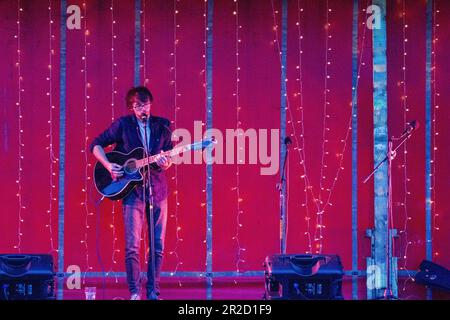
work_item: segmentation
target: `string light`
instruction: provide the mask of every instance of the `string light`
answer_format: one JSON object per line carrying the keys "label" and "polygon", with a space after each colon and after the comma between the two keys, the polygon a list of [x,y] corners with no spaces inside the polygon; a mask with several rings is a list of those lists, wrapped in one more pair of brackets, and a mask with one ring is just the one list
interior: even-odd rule
{"label": "string light", "polygon": [[[300,135],[302,138],[302,147],[299,146],[299,141],[296,128],[294,124],[297,123],[294,119],[290,106],[290,101],[288,95],[286,99],[287,105],[287,109],[289,117],[288,122],[291,126],[292,132],[289,136],[293,137],[296,143],[296,147],[293,149],[299,151],[300,160],[300,164],[304,172],[299,177],[304,180],[305,186],[304,190],[305,194],[305,204],[304,204],[306,211],[305,221],[307,222],[307,230],[304,234],[308,237],[308,248],[307,252],[312,252],[312,247],[310,235],[310,220],[308,202],[308,192],[310,192],[314,203],[318,212],[321,212],[319,200],[315,197],[313,188],[311,184],[307,173],[304,149],[304,132],[303,121],[302,124],[302,131]],[[281,67],[284,68],[281,62],[281,50],[279,42],[277,18],[278,11],[275,11],[273,1],[271,1],[273,13],[274,22],[273,31],[274,29],[275,38],[273,42],[277,44],[277,45]],[[299,9],[298,9],[301,13],[303,9],[298,1],[297,5]],[[301,72],[301,66],[299,65],[297,69]],[[301,49],[299,49],[301,55],[303,53]],[[303,108],[301,116],[303,120]],[[286,79],[287,84],[289,84],[288,79]],[[302,37],[300,34],[300,41]],[[298,26],[301,24],[299,22]]]}
{"label": "string light", "polygon": [[[204,10],[203,14],[204,22],[204,39],[203,43],[204,47],[204,51],[202,55],[202,58],[204,62],[204,68],[200,71],[203,76],[203,82],[202,84],[204,89],[205,99],[205,104],[206,106],[207,90],[206,82],[207,82],[206,76],[206,72],[207,64],[206,66],[207,39],[207,28],[208,30],[207,23],[207,0],[204,0]],[[205,245],[205,250],[207,253],[207,236],[205,233],[205,240],[204,238],[203,242]],[[206,254],[205,265],[206,268],[207,266],[208,254]],[[202,204],[201,205],[201,206],[206,208],[206,202]],[[206,189],[201,190],[205,193],[205,200],[206,198]],[[200,274],[201,277],[205,276],[206,278],[206,273],[204,274]],[[206,124],[202,122],[202,127]]]}
{"label": "string light", "polygon": [[[173,85],[174,103],[174,119],[172,122],[174,128],[177,129],[178,113],[180,109],[178,103],[178,98],[181,94],[178,92],[177,79],[177,47],[179,43],[178,34],[178,30],[180,26],[178,22],[178,17],[179,11],[177,7],[177,3],[180,0],[173,0],[173,49],[172,55],[173,59],[173,64],[170,70],[173,74],[173,79],[171,83]],[[176,261],[175,267],[170,273],[171,276],[175,276],[178,269],[183,263],[180,259],[178,252],[177,252],[179,244],[183,240],[180,235],[182,229],[179,223],[179,217],[178,219],[180,205],[178,187],[178,166],[174,166],[174,175],[172,178],[174,181],[175,189],[173,193],[175,200],[175,204],[174,214],[170,216],[175,220],[175,229],[176,238],[174,248],[169,254],[174,256]],[[179,286],[182,286],[181,282],[179,281]]]}
{"label": "string light", "polygon": [[[307,192],[310,192],[314,203],[318,212],[320,212],[320,204],[318,200],[314,195],[314,191],[309,179],[306,168],[306,162],[304,156],[304,148],[299,148],[299,141],[296,129],[294,123],[296,123],[293,118],[293,115],[290,106],[290,101],[287,95],[286,100],[288,114],[290,118],[287,123],[291,125],[292,132],[290,137],[293,137],[296,143],[295,151],[296,149],[299,153],[300,159],[300,164],[303,169],[303,173],[301,176],[305,183],[305,198],[307,198]],[[278,45],[277,46],[281,68],[285,68],[281,61],[281,50],[279,40],[278,32],[278,28],[277,17],[279,11],[275,10],[273,0],[271,0],[273,14],[274,26],[273,24],[274,38],[273,43]],[[309,223],[308,217],[306,217],[307,222]],[[288,79],[286,79],[287,84],[289,84]],[[309,235],[306,232],[305,235]],[[304,141],[302,145],[304,146]],[[307,206],[307,203],[304,205]],[[302,8],[299,9],[302,10]]]}
{"label": "string light", "polygon": [[[337,183],[341,171],[344,170],[343,164],[344,156],[352,128],[353,106],[351,102],[350,104],[352,107],[352,111],[350,114],[347,126],[347,130],[344,139],[341,139],[342,147],[341,152],[337,154],[339,161],[335,176],[332,180],[331,188],[327,189],[328,193],[328,197],[319,214],[323,216],[324,212],[330,206],[334,206],[331,202],[331,197]],[[356,96],[359,83],[360,75],[362,66],[366,66],[363,60],[364,47],[366,35],[366,28],[364,28],[362,39],[362,42],[358,67],[356,85],[353,89],[352,101],[354,101]],[[320,229],[325,228],[325,227],[321,222]],[[367,11],[364,8],[363,12]],[[319,247],[322,249],[322,246]],[[368,0],[367,6],[369,2]],[[367,19],[363,19],[364,21]]]}
{"label": "string light", "polygon": [[[293,113],[291,112],[289,96],[286,99],[289,118],[288,124],[291,124],[292,131],[291,136],[295,140],[296,147],[293,149],[298,151],[300,159],[300,164],[303,169],[303,173],[300,178],[304,180],[305,186],[305,194],[310,193],[311,199],[317,210],[317,216],[322,216],[320,219],[322,220],[326,209],[333,205],[330,201],[339,177],[340,172],[344,169],[342,165],[347,145],[352,127],[353,107],[352,103],[349,104],[352,108],[347,125],[347,130],[344,139],[341,139],[342,147],[341,151],[336,154],[339,161],[335,176],[332,180],[331,187],[327,189],[328,195],[324,204],[320,204],[319,198],[315,196],[314,189],[311,183],[306,169],[304,153],[304,147],[300,149],[300,145],[296,128],[294,124],[299,122],[294,119]],[[363,61],[364,46],[366,35],[366,29],[364,26],[363,31],[362,42],[359,61],[357,70],[357,79],[355,87],[352,88],[352,95],[353,101],[356,95],[359,83],[361,68],[366,65]],[[275,35],[275,40],[272,42],[277,44],[279,55],[280,63],[281,65],[281,50],[278,38],[278,33],[277,16],[278,12],[274,8],[273,0],[271,0],[274,22],[273,30]],[[316,228],[321,230],[326,227],[321,223],[316,223]],[[321,252],[322,248],[320,243],[316,244],[316,248]],[[327,7],[327,12],[328,14],[330,8]],[[304,218],[308,221],[308,215]],[[300,12],[302,12],[303,8],[300,8]],[[288,79],[286,79],[287,84],[289,84]],[[306,231],[304,235],[309,235]],[[366,12],[365,8],[362,12]],[[365,21],[361,24],[365,25]],[[327,150],[325,154],[329,153]],[[281,67],[285,67],[282,64]],[[305,202],[305,208],[307,205]]]}
{"label": "string light", "polygon": [[[146,59],[147,54],[146,51],[147,38],[146,33],[146,1],[142,0],[142,10],[140,10],[140,16],[142,23],[140,27],[142,31],[141,34],[143,35],[144,43],[142,51],[140,52],[142,60],[142,64],[140,64],[140,76],[141,75],[140,79],[144,79],[144,86],[147,84],[148,80],[146,77],[147,64]],[[149,239],[149,233],[147,228],[143,228],[141,235],[141,242],[144,242],[145,263],[147,266],[149,261],[150,247],[149,249],[150,244],[147,243],[147,239]],[[142,75],[141,73],[142,69]]]}
{"label": "string light", "polygon": [[147,77],[146,57],[147,55],[147,44],[149,41],[148,37],[147,39],[146,28],[146,0],[142,0],[142,12],[141,10],[143,24],[142,22],[143,37],[144,41],[142,53],[143,68],[143,72],[144,86],[147,86],[149,82],[149,77]]}
{"label": "string light", "polygon": [[[116,22],[114,14],[114,0],[111,0],[110,10],[111,12],[111,122],[114,122],[115,118],[115,98],[117,93],[116,88],[116,83],[117,79],[116,72],[117,64],[115,58],[115,39],[117,39],[117,35],[115,33],[115,27]],[[112,221],[110,225],[112,236],[112,245],[111,266],[109,270],[106,274],[107,276],[114,271],[114,267],[117,263],[116,254],[120,252],[120,250],[116,248],[117,237],[116,232],[116,201],[112,201],[112,209],[111,213],[112,217]],[[118,283],[118,278],[116,274],[115,278],[115,282]]]}
{"label": "string light", "polygon": [[[206,72],[207,66],[206,56],[207,50],[207,33],[208,29],[207,20],[207,1],[209,0],[204,0],[204,11],[203,15],[204,19],[204,42],[203,40],[204,47],[204,51],[202,55],[202,58],[204,62],[204,68],[200,71],[203,75],[203,83],[202,83],[204,90],[205,100],[205,104],[206,106],[207,92],[207,76]],[[207,267],[208,263],[207,264],[208,259],[207,244],[207,234],[206,232],[204,242],[207,254],[206,253],[205,267]],[[201,204],[201,206],[206,208],[206,202]],[[206,124],[202,122],[202,127]],[[206,193],[206,190],[207,189],[202,190]],[[205,195],[205,200],[206,198],[206,194]],[[207,215],[207,211],[206,209],[206,213]],[[205,276],[206,278],[206,274],[205,272]],[[205,121],[206,123],[206,118]]]}
{"label": "string light", "polygon": [[[109,274],[114,272],[114,267],[117,263],[116,256],[116,254],[120,253],[120,250],[116,248],[117,237],[116,232],[116,225],[115,216],[116,218],[115,211],[116,201],[113,201],[112,206],[112,221],[110,225],[111,230],[112,234],[113,243],[112,246],[112,255],[111,259],[112,263],[110,269],[106,274],[107,277]],[[116,274],[115,277],[115,282],[118,283],[118,278]]]}
{"label": "string light", "polygon": [[[205,122],[201,125],[205,126],[208,119],[212,110],[208,109],[208,103],[212,98],[208,92],[208,74],[206,71],[208,66],[208,62],[206,56],[208,51],[207,42],[209,30],[207,11],[208,13],[208,1],[204,0],[204,15],[203,13],[204,21],[204,54],[201,56],[204,60],[204,68],[202,71],[204,75],[204,79],[203,86],[205,94]],[[205,266],[206,271],[205,276],[208,282],[208,285],[211,289],[213,285],[213,278],[209,272],[208,267],[208,261],[212,261],[212,247],[208,246],[208,236],[212,233],[211,227],[208,223],[213,220],[213,215],[212,210],[208,212],[208,208],[205,203],[206,213],[207,229],[206,233],[206,237],[204,241],[206,249]],[[206,183],[205,194],[207,198],[206,189],[211,185],[211,181],[212,177],[209,172],[207,166],[207,171],[206,176],[207,178]],[[206,294],[209,295],[209,293]]]}
{"label": "string light", "polygon": [[[327,132],[331,130],[327,125],[327,119],[330,118],[328,107],[330,105],[329,94],[331,91],[328,87],[328,80],[330,79],[329,68],[331,62],[329,57],[332,49],[329,44],[331,37],[331,30],[330,15],[332,10],[329,6],[329,1],[327,0],[326,3],[326,22],[324,27],[325,31],[325,55],[324,88],[323,120],[322,147],[320,177],[319,189],[319,200],[318,198],[321,207],[323,205],[322,194],[325,188],[324,187],[323,181],[326,177],[324,171],[328,167],[325,161],[325,157],[330,153],[325,150],[325,146],[329,141],[327,138]],[[323,245],[322,241],[323,239],[323,228],[325,227],[323,224],[323,209],[316,213],[316,228],[314,238],[314,240],[318,242],[316,245],[316,253],[321,253]]]}
{"label": "string light", "polygon": [[[408,277],[404,282],[403,287],[403,291],[407,290],[406,289],[406,285],[409,280],[414,281],[413,277],[410,274],[407,267],[407,255],[409,246],[411,243],[408,238],[408,233],[407,228],[410,218],[408,212],[408,196],[410,193],[408,189],[408,181],[411,181],[408,177],[407,170],[407,141],[404,142],[403,149],[403,165],[402,165],[404,176],[404,198],[402,204],[405,218],[403,230],[400,231],[400,234],[404,235],[405,246],[403,256],[403,264],[400,270],[406,270]],[[399,84],[402,86],[402,90],[401,101],[403,109],[403,123],[407,123],[407,112],[409,111],[408,107],[407,98],[406,70],[407,46],[407,30],[408,26],[406,23],[406,9],[405,0],[402,0],[402,18],[403,26],[402,30],[403,36],[402,41],[403,45],[402,60],[402,80]],[[394,253],[394,242],[392,242],[393,250]]]}
{"label": "string light", "polygon": [[48,4],[49,18],[48,27],[49,25],[49,51],[48,74],[46,78],[48,82],[48,91],[46,94],[48,98],[49,104],[49,118],[48,122],[49,130],[47,137],[49,140],[49,145],[46,149],[48,150],[49,154],[49,190],[50,188],[49,196],[49,200],[47,212],[48,218],[48,222],[45,227],[48,228],[50,239],[50,252],[57,252],[54,246],[53,235],[53,202],[57,200],[54,194],[56,187],[54,183],[54,178],[56,174],[54,170],[54,166],[58,160],[55,155],[53,143],[53,112],[55,108],[53,104],[52,75],[53,63],[52,65],[54,52],[52,44],[54,37],[52,30],[53,21],[52,18],[52,5],[51,0],[49,0]]}
{"label": "string light", "polygon": [[111,4],[110,8],[111,14],[111,89],[112,87],[111,94],[111,121],[114,122],[115,118],[115,97],[117,93],[116,87],[116,83],[117,79],[116,72],[117,64],[115,58],[115,40],[117,37],[114,26],[115,26],[116,22],[114,14],[114,0],[111,0]]}
{"label": "string light", "polygon": [[88,135],[88,127],[91,125],[88,121],[88,101],[90,98],[88,90],[92,85],[88,82],[88,76],[87,63],[88,59],[87,52],[88,46],[90,46],[90,42],[88,42],[88,37],[90,33],[87,27],[87,9],[85,1],[82,5],[83,7],[83,16],[81,17],[83,20],[84,42],[84,50],[82,58],[83,64],[83,68],[81,71],[84,75],[84,106],[83,110],[84,114],[84,147],[81,151],[84,158],[84,165],[85,169],[84,174],[84,185],[81,191],[84,199],[81,205],[85,211],[85,230],[84,239],[80,241],[84,245],[86,254],[86,271],[83,278],[83,285],[85,282],[86,273],[94,268],[90,267],[89,259],[88,232],[90,228],[89,217],[93,215],[93,213],[89,211],[88,202],[88,182],[90,179],[89,174],[91,165],[88,161],[87,151],[88,147],[87,142],[89,138]]}
{"label": "string light", "polygon": [[[438,15],[440,11],[437,8],[436,3],[438,3],[434,0],[432,5],[433,7],[433,31],[432,38],[433,36],[432,47],[432,103],[433,109],[432,130],[432,134],[433,138],[431,166],[432,166],[431,192],[432,196],[431,209],[433,217],[433,228],[434,232],[439,231],[438,218],[439,220],[439,214],[436,210],[436,153],[438,149],[437,144],[437,140],[439,133],[436,128],[436,124],[437,114],[439,107],[439,99],[440,95],[438,87],[436,81],[436,70],[437,60],[436,55],[438,39],[438,30],[439,26],[438,19]],[[439,255],[439,251],[435,244],[432,256],[433,260],[437,259]]]}
{"label": "string light", "polygon": [[[295,109],[300,113],[299,116],[300,120],[296,122],[300,125],[300,136],[302,145],[298,151],[301,153],[302,157],[300,164],[303,168],[303,172],[306,172],[306,159],[305,150],[304,127],[304,116],[303,83],[303,72],[302,53],[303,55],[302,42],[303,38],[301,24],[303,20],[302,18],[302,14],[304,10],[301,5],[300,0],[297,0],[297,22],[296,22],[298,37],[298,59],[299,63],[296,67],[297,75],[296,81],[298,82],[298,92],[294,93],[294,98],[297,97],[300,99],[299,106]],[[300,206],[305,207],[306,216],[305,214],[306,230],[303,234],[307,237],[308,245],[308,249],[306,252],[307,254],[312,253],[312,246],[310,226],[310,220],[311,220],[308,201],[308,193],[305,185],[304,192],[304,203]],[[302,180],[304,177],[303,173],[299,174]],[[292,122],[292,126],[296,125]]]}
{"label": "string light", "polygon": [[[332,193],[337,183],[341,171],[344,170],[343,164],[344,156],[352,128],[353,106],[351,102],[350,104],[352,107],[352,111],[349,118],[347,128],[346,134],[344,138],[339,141],[342,143],[342,148],[341,152],[337,154],[339,161],[336,173],[332,181],[331,188],[327,189],[328,193],[328,197],[325,203],[322,208],[324,213],[328,206],[332,206],[331,199]],[[353,88],[352,101],[354,101],[356,96],[359,84],[360,75],[362,66],[366,66],[363,61],[364,47],[366,36],[366,29],[368,28],[363,27],[363,32],[358,69],[356,82],[356,86]],[[367,8],[370,2],[368,0],[366,6]],[[363,21],[367,20],[367,14]],[[365,22],[362,22],[363,26],[365,26]],[[364,8],[362,12],[366,12]]]}
{"label": "string light", "polygon": [[[300,159],[300,163],[304,171],[301,177],[305,182],[305,194],[309,191],[311,194],[312,198],[317,210],[317,214],[321,214],[323,213],[319,199],[315,196],[313,188],[310,182],[309,177],[306,170],[306,162],[304,156],[304,147],[302,148],[299,147],[298,135],[297,135],[294,123],[296,123],[293,118],[293,115],[290,106],[290,101],[288,96],[286,97],[288,116],[289,114],[290,119],[288,120],[288,124],[291,124],[292,131],[291,136],[296,140],[296,146],[295,150],[299,152]],[[278,11],[274,9],[273,0],[271,2],[272,6],[274,22],[273,30],[274,30],[275,37],[274,41],[277,45],[278,49],[281,68],[286,68],[281,62],[281,50],[279,41],[278,30],[277,17]],[[310,220],[308,216],[304,219],[309,223]],[[286,79],[287,84],[289,84],[288,79]],[[308,235],[308,230],[304,235]],[[316,229],[318,225],[316,220]],[[312,250],[312,246],[308,248]],[[302,10],[302,8],[299,9]]]}
{"label": "string light", "polygon": [[21,71],[21,12],[24,10],[21,6],[20,0],[17,0],[17,33],[14,37],[17,41],[17,59],[16,63],[17,71],[17,77],[18,89],[16,106],[18,110],[18,157],[18,177],[16,181],[17,186],[18,190],[16,195],[18,198],[18,219],[17,242],[14,247],[20,254],[21,250],[21,242],[23,234],[22,231],[22,225],[24,221],[22,214],[22,210],[26,209],[22,201],[22,173],[23,171],[22,162],[24,158],[23,153],[23,148],[24,146],[23,139],[22,118],[23,120],[22,109],[22,93],[24,90],[22,86],[23,77]]}
{"label": "string light", "polygon": [[[235,265],[237,274],[240,272],[240,264],[246,261],[242,258],[242,253],[245,252],[245,248],[241,247],[239,238],[240,230],[243,226],[241,222],[241,214],[244,213],[240,205],[243,200],[240,193],[240,171],[239,167],[243,161],[240,157],[241,153],[238,150],[238,160],[236,164],[236,172],[235,176],[236,180],[236,184],[232,189],[236,194],[236,205],[237,209],[236,222],[236,230],[232,239],[236,241],[237,248],[236,261]],[[239,23],[239,4],[238,0],[234,0],[235,6],[233,13],[235,17],[235,47],[236,79],[235,92],[233,95],[235,99],[236,117],[236,130],[240,131],[241,129],[240,112],[241,108],[239,96],[240,73],[239,52],[239,46],[241,42],[240,34],[239,30],[243,27]],[[243,146],[238,146],[241,151]],[[238,133],[240,137],[244,134]],[[233,283],[237,284],[236,279]],[[240,141],[240,138],[237,140]]]}

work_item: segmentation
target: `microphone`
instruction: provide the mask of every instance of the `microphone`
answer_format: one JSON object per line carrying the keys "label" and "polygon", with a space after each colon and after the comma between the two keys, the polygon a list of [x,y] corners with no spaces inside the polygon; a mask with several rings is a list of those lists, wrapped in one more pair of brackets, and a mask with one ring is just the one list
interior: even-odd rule
{"label": "microphone", "polygon": [[141,117],[142,122],[146,123],[145,122],[147,121],[148,115],[144,113]]}
{"label": "microphone", "polygon": [[411,132],[418,129],[419,127],[420,126],[418,121],[417,120],[413,120],[409,122],[408,121],[406,128],[402,134],[403,135]]}

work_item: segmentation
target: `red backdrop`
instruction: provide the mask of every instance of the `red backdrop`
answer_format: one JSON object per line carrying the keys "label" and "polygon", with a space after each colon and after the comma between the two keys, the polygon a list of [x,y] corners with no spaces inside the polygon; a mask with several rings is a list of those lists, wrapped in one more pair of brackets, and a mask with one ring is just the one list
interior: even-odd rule
{"label": "red backdrop", "polygon": [[[52,80],[48,81],[49,67],[49,9],[46,1],[21,1],[20,31],[22,136],[24,145],[19,148],[19,131],[17,45],[17,2],[0,0],[0,44],[3,49],[0,61],[1,153],[1,200],[2,208],[0,252],[17,252],[19,200],[23,203],[21,230],[21,252],[48,253],[51,249],[49,221],[51,216],[54,246],[58,247],[58,202],[50,198],[51,163],[48,148],[51,125],[54,151],[59,157],[60,3],[53,0]],[[64,265],[80,265],[82,270],[101,271],[96,252],[96,231],[100,234],[99,247],[106,271],[124,271],[121,208],[118,201],[112,214],[112,202],[105,201],[96,209],[95,202],[98,197],[89,179],[95,160],[91,154],[85,154],[85,144],[111,123],[111,118],[126,114],[123,97],[134,81],[134,58],[135,26],[134,1],[114,1],[114,62],[111,55],[111,13],[109,1],[86,1],[87,49],[85,70],[83,18],[80,30],[67,30],[65,171],[64,218]],[[141,80],[147,79],[155,98],[153,113],[173,120],[178,106],[176,127],[193,131],[194,120],[205,122],[205,30],[203,1],[178,1],[175,26],[173,3],[166,1],[145,1],[145,41],[143,33],[141,59]],[[274,29],[274,13],[270,1],[240,1],[239,10],[240,119],[242,129],[275,129],[280,127],[280,61]],[[422,125],[408,144],[407,164],[408,188],[406,207],[411,218],[407,227],[409,245],[406,268],[414,271],[425,257],[425,103],[426,2],[406,0],[408,32],[407,56],[408,120],[417,119]],[[170,180],[169,213],[164,271],[173,271],[179,262],[178,271],[205,271],[206,257],[205,164],[177,166],[177,179],[173,167],[168,174]],[[319,195],[322,149],[325,61],[325,1],[300,1],[303,10],[301,14],[304,133],[303,138],[307,173],[315,194]],[[322,198],[326,199],[338,166],[351,111],[352,89],[352,1],[331,0],[330,4],[330,46],[328,126]],[[279,251],[278,175],[260,176],[260,165],[240,165],[240,214],[239,243],[243,249],[239,271],[260,270],[265,256]],[[439,91],[436,125],[435,198],[437,230],[433,230],[433,252],[438,252],[435,261],[449,268],[450,259],[446,252],[450,240],[447,195],[449,154],[445,148],[450,136],[446,127],[450,114],[445,106],[450,99],[448,87],[450,65],[444,54],[450,50],[447,17],[450,13],[450,7],[446,1],[438,0],[439,15],[438,41],[436,45],[436,84]],[[223,130],[236,127],[236,30],[233,1],[215,1],[213,27],[213,127]],[[236,271],[238,246],[235,237],[237,222],[236,165],[215,165],[213,171],[213,271]],[[323,252],[340,254],[346,270],[350,270],[352,261],[352,183],[351,136],[350,132],[339,178],[331,196],[331,205],[324,214]],[[401,1],[389,0],[387,5],[389,130],[391,135],[399,135],[404,128],[401,81],[403,55]],[[316,211],[310,197],[307,203],[311,217],[309,230],[305,219],[306,213],[303,171],[297,150],[290,154],[287,253],[306,252],[309,248],[306,232],[311,231],[313,250]],[[359,182],[373,167],[372,64],[371,31],[367,29],[358,92],[358,164]],[[293,117],[287,116],[287,133],[292,133],[290,121],[294,122],[297,133],[301,132],[298,69],[297,1],[289,1],[287,58],[288,98]],[[358,184],[358,242],[359,270],[366,270],[365,257],[370,256],[370,240],[365,237],[365,230],[373,227],[373,184]],[[395,227],[402,231],[405,222],[403,154],[399,154],[394,171],[394,203]],[[365,0],[360,0],[359,45],[361,50],[362,41]],[[406,240],[402,233],[396,248],[402,267]],[[53,167],[53,198],[58,196],[58,162]],[[281,29],[281,2],[274,0],[275,20]],[[55,106],[50,124],[49,83],[53,84],[51,94]],[[21,179],[18,183],[20,149],[23,154]],[[113,258],[113,230],[117,238],[115,249],[121,250]],[[116,94],[112,94],[112,63],[116,77],[114,83]],[[69,1],[68,5],[77,4],[83,9],[82,1]],[[179,44],[174,52],[174,30]],[[409,284],[404,295],[413,294]],[[85,96],[85,75],[89,84]]]}

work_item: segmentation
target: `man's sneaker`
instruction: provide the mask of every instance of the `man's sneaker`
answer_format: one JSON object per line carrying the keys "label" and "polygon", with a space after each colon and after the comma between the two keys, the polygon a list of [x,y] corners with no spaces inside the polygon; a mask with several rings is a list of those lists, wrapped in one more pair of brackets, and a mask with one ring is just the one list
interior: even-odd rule
{"label": "man's sneaker", "polygon": [[153,291],[151,291],[151,292],[147,294],[147,299],[150,300],[159,300],[159,298],[157,294]]}
{"label": "man's sneaker", "polygon": [[141,300],[141,299],[140,295],[135,293],[136,294],[132,294],[130,300]]}

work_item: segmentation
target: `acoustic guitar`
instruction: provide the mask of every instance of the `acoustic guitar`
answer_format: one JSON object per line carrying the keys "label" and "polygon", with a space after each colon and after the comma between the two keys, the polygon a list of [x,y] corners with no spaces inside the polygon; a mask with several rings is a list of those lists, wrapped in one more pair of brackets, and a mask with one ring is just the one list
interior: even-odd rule
{"label": "acoustic guitar", "polygon": [[[157,155],[153,155],[146,158],[144,156],[144,150],[141,146],[126,154],[116,151],[106,153],[106,157],[111,162],[123,166],[123,176],[115,180],[111,176],[110,172],[98,161],[94,168],[94,183],[97,190],[103,196],[112,200],[122,199],[132,191],[137,185],[143,181],[143,170],[149,165],[156,162]],[[214,138],[210,138],[188,145],[180,146],[159,154],[167,157],[171,157],[182,153],[188,151],[202,150],[218,142]]]}

